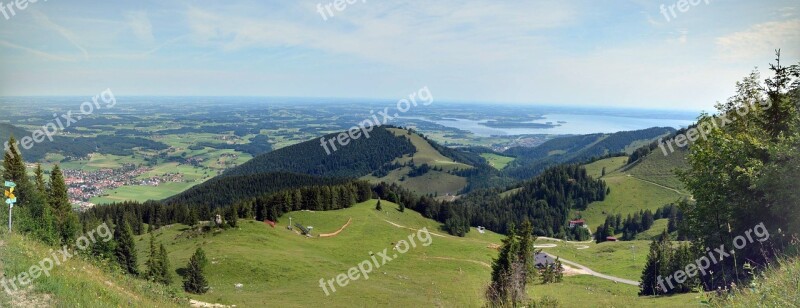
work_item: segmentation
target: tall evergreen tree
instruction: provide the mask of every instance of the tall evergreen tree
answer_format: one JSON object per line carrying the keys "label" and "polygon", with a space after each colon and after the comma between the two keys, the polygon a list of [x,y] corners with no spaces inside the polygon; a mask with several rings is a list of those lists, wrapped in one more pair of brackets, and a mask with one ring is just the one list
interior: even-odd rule
{"label": "tall evergreen tree", "polygon": [[117,223],[114,236],[117,242],[115,253],[119,264],[128,274],[137,275],[139,274],[135,244],[133,236],[133,232],[129,224],[125,219],[121,219],[122,221]]}
{"label": "tall evergreen tree", "polygon": [[171,268],[167,252],[163,244],[160,244],[159,253],[159,262],[160,262],[159,266],[160,270],[158,283],[159,282],[166,285],[172,284]]}
{"label": "tall evergreen tree", "polygon": [[149,256],[146,262],[147,270],[145,273],[145,278],[152,281],[156,281],[159,279],[162,272],[161,265],[160,251],[156,249],[155,240],[153,233],[151,231],[149,238]]}
{"label": "tall evergreen tree", "polygon": [[48,204],[53,208],[62,242],[65,244],[70,243],[75,239],[76,235],[80,230],[79,222],[76,215],[72,210],[64,178],[59,166],[56,164],[51,172],[49,193],[48,198]]}
{"label": "tall evergreen tree", "polygon": [[207,292],[208,288],[208,284],[204,274],[204,268],[202,259],[206,259],[202,248],[198,248],[195,253],[190,259],[187,265],[186,275],[184,281],[184,291],[195,294],[203,294]]}
{"label": "tall evergreen tree", "polygon": [[658,238],[654,239],[651,243],[647,261],[642,273],[639,295],[647,295],[645,296],[666,294],[671,291],[666,285],[662,286],[659,282],[659,277],[667,277],[670,268],[671,244],[669,240],[669,234],[664,231]]}

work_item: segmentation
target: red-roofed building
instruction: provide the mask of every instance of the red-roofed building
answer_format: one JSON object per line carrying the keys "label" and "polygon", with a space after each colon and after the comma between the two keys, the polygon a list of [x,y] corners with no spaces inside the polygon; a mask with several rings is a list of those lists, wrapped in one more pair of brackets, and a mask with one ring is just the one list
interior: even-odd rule
{"label": "red-roofed building", "polygon": [[586,224],[584,219],[579,219],[577,220],[571,220],[569,223],[569,227],[571,228],[575,228],[576,226],[580,227],[584,227]]}

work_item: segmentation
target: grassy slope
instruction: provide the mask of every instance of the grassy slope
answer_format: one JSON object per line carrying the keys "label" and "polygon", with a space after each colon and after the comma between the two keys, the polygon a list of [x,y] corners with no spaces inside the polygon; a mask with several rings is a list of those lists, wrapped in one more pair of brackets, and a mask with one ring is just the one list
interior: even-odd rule
{"label": "grassy slope", "polygon": [[[390,131],[396,135],[409,137],[417,152],[412,156],[406,156],[395,160],[395,162],[402,163],[409,162],[412,158],[416,165],[428,164],[429,166],[441,167],[444,171],[430,171],[423,176],[415,177],[406,177],[411,168],[406,167],[394,170],[380,179],[370,175],[361,178],[374,182],[379,182],[396,183],[418,194],[424,195],[431,194],[442,196],[449,193],[454,195],[468,184],[466,178],[447,173],[446,171],[457,169],[468,169],[473,167],[462,163],[455,162],[451,159],[444,156],[436,150],[425,140],[417,134],[408,135],[407,130],[391,128]],[[405,177],[403,181],[400,180]]]}
{"label": "grassy slope", "polygon": [[[187,305],[171,299],[169,290],[164,287],[116,273],[105,271],[99,267],[78,257],[74,257],[54,268],[49,277],[43,275],[33,281],[33,288],[14,295],[14,300],[10,299],[4,292],[0,291],[0,306],[5,307],[12,306],[35,307],[44,306],[67,307],[109,307],[114,306],[123,307],[178,307]],[[18,275],[52,254],[50,247],[38,243],[19,235],[5,235],[4,231],[0,239],[2,249],[0,249],[0,270],[10,277]]]}
{"label": "grassy slope", "polygon": [[605,200],[590,204],[588,208],[581,213],[586,220],[592,230],[604,222],[607,214],[622,214],[623,218],[630,214],[645,209],[649,209],[653,211],[666,204],[677,201],[687,195],[655,184],[640,180],[627,173],[636,170],[637,166],[627,172],[625,168],[613,171],[622,162],[621,158],[609,158],[587,165],[587,172],[597,175],[603,166],[607,166],[607,174],[603,179],[611,190],[611,194],[607,196]]}
{"label": "grassy slope", "polygon": [[620,169],[625,166],[628,159],[627,157],[614,157],[612,158],[604,159],[585,165],[584,166],[588,174],[589,175],[595,178],[600,178],[602,175],[602,169],[606,167],[606,173],[609,174]]}
{"label": "grassy slope", "polygon": [[627,172],[636,177],[683,191],[683,187],[675,173],[675,169],[687,168],[686,157],[687,152],[682,150],[671,153],[667,156],[664,156],[662,151],[658,148],[632,166],[628,168]]}
{"label": "grassy slope", "polygon": [[797,307],[800,303],[800,259],[792,259],[780,261],[780,266],[771,268],[755,280],[750,288],[739,289],[726,299],[719,301],[712,301],[713,306],[718,307],[740,307],[744,308],[753,307]]}
{"label": "grassy slope", "polygon": [[[342,210],[325,212],[293,212],[285,215],[274,229],[262,223],[253,221],[240,221],[241,228],[189,239],[180,236],[186,226],[176,225],[156,231],[157,237],[168,249],[173,269],[184,267],[191,253],[201,245],[212,263],[208,268],[208,278],[213,291],[205,295],[190,297],[201,301],[246,306],[304,307],[309,306],[341,307],[364,306],[398,306],[481,307],[483,290],[490,278],[491,270],[488,266],[497,253],[488,245],[500,243],[502,236],[489,232],[482,234],[473,229],[465,238],[452,237],[439,230],[441,225],[412,211],[401,213],[395,210],[396,205],[383,201],[384,212],[374,211],[375,200]],[[574,306],[584,300],[593,299],[596,306],[612,303],[619,307],[687,305],[687,297],[650,299],[636,297],[636,288],[586,276],[566,277],[563,284],[542,286],[534,285],[529,288],[529,294],[535,298],[545,295],[556,297],[565,307]],[[373,272],[368,280],[360,279],[352,282],[328,296],[318,287],[320,278],[330,279],[369,258],[369,252],[380,252],[386,247],[392,256],[392,243],[405,239],[415,231],[390,224],[383,220],[414,229],[424,228],[443,236],[432,236],[432,245],[425,247],[419,245]],[[352,224],[335,237],[327,238],[306,238],[287,230],[288,217],[307,226],[313,226],[316,234],[336,231],[352,217]],[[141,264],[146,260],[147,236],[137,241]],[[245,287],[237,291],[234,286],[241,282]]]}
{"label": "grassy slope", "polygon": [[[177,225],[157,232],[157,239],[166,245],[174,268],[183,267],[196,247],[202,246],[214,264],[209,265],[208,276],[213,291],[205,295],[191,297],[207,302],[215,302],[245,306],[276,306],[287,307],[310,306],[351,306],[355,303],[378,305],[419,305],[476,306],[480,301],[483,286],[490,273],[488,265],[496,252],[486,247],[491,243],[500,243],[500,235],[488,233],[483,235],[473,230],[467,238],[447,237],[434,237],[429,247],[419,245],[373,272],[368,280],[357,280],[327,297],[319,287],[320,278],[330,279],[368,258],[370,251],[378,252],[388,247],[391,257],[393,243],[406,238],[415,231],[390,225],[384,219],[413,228],[427,227],[432,232],[441,233],[438,223],[425,219],[413,211],[397,212],[396,205],[383,201],[384,212],[374,211],[375,201],[369,201],[349,209],[326,212],[296,212],[285,215],[274,229],[261,222],[241,221],[241,229],[190,239],[178,237],[186,227]],[[313,226],[316,234],[336,231],[352,217],[352,224],[335,238],[306,238],[287,230],[288,217],[307,226]],[[138,241],[141,261],[145,260],[147,241],[146,237]],[[239,292],[233,286],[239,282],[245,285]],[[437,259],[454,258],[459,260]]]}
{"label": "grassy slope", "polygon": [[515,160],[515,158],[506,156],[499,155],[492,153],[484,153],[479,155],[486,159],[489,164],[493,167],[498,170],[502,170],[510,163]]}

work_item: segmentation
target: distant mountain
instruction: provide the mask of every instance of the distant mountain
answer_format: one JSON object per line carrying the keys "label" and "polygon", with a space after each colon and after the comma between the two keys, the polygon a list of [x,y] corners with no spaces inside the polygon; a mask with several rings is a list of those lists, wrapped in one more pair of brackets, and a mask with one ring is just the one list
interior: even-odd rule
{"label": "distant mountain", "polygon": [[622,153],[630,154],[638,148],[648,144],[661,137],[675,133],[676,129],[669,127],[656,127],[642,130],[620,132],[611,134],[595,134],[563,137],[550,140],[535,148],[515,147],[508,150],[503,154],[512,155],[517,158],[502,172],[507,176],[519,179],[528,179],[540,173],[548,167],[566,163],[579,163],[593,158]]}

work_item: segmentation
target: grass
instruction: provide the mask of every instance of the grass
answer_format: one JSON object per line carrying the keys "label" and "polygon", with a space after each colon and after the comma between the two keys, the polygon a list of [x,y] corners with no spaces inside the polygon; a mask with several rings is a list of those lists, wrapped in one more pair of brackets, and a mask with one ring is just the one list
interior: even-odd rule
{"label": "grass", "polygon": [[104,195],[96,197],[90,199],[90,202],[97,204],[103,204],[126,201],[138,201],[143,202],[149,200],[161,200],[184,191],[189,188],[198,183],[186,182],[179,183],[177,182],[167,182],[161,184],[158,186],[123,186],[106,192]]}
{"label": "grass", "polygon": [[[168,251],[174,283],[171,289],[126,276],[107,272],[91,263],[75,258],[55,270],[50,278],[36,280],[36,295],[45,294],[59,306],[97,307],[102,306],[167,307],[185,304],[185,300],[175,301],[172,297],[244,307],[302,307],[403,306],[479,307],[483,305],[483,292],[491,276],[490,264],[498,252],[489,246],[500,244],[503,236],[490,232],[482,234],[473,229],[463,238],[450,236],[443,232],[439,223],[425,218],[413,211],[398,212],[397,205],[382,200],[383,211],[375,211],[376,199],[343,210],[320,212],[302,211],[286,213],[274,228],[264,223],[251,220],[240,220],[237,228],[197,235],[186,226],[178,224],[163,227],[153,232],[157,242],[164,244]],[[686,307],[696,302],[693,294],[660,298],[639,298],[635,287],[588,276],[573,276],[558,284],[528,286],[529,296],[536,299],[545,296],[554,297],[562,306],[619,307]],[[633,271],[625,268],[625,243],[605,243],[582,251],[568,245],[548,250],[600,272],[628,278]],[[23,270],[47,254],[47,248],[17,235],[5,239],[8,248],[0,250],[0,267],[13,274]],[[203,247],[210,262],[205,271],[211,290],[203,295],[188,295],[179,290],[182,273],[190,256],[199,247]],[[370,254],[385,251],[392,260],[369,273],[369,279],[354,280],[327,296],[319,286],[320,279],[334,279],[365,260],[370,260]],[[352,218],[352,223],[337,236],[328,238],[307,238],[287,229],[289,217],[296,223],[314,227],[314,234],[334,232]],[[147,254],[149,234],[135,237],[138,259],[142,272]],[[402,254],[391,248],[401,240],[407,240],[413,235],[417,246]],[[426,228],[431,234],[428,238],[415,230]]]}
{"label": "grass", "polygon": [[625,171],[636,177],[666,186],[683,191],[683,185],[675,174],[675,169],[684,169],[688,167],[686,160],[686,156],[687,152],[683,150],[679,150],[664,157],[662,150],[656,148],[655,150]]}
{"label": "grass", "polygon": [[505,168],[510,163],[516,159],[513,157],[504,156],[492,153],[484,153],[479,155],[488,161],[488,163],[497,170],[501,170]]}
{"label": "grass", "polygon": [[454,160],[444,156],[431,146],[427,141],[417,134],[411,134],[409,135],[407,130],[394,128],[389,128],[389,130],[397,136],[405,136],[409,138],[411,142],[417,150],[412,157],[405,157],[397,160],[401,163],[409,161],[413,158],[415,164],[418,165],[427,164],[433,167],[442,167],[444,171],[459,169],[471,169],[473,166],[454,161]]}
{"label": "grass", "polygon": [[621,172],[617,172],[612,174],[607,174],[603,179],[611,190],[610,195],[607,195],[605,200],[591,203],[586,210],[581,212],[582,217],[585,219],[592,230],[604,222],[607,215],[612,214],[622,214],[623,218],[629,215],[644,209],[649,209],[654,212],[659,208],[667,204],[677,201],[686,196],[673,191],[650,183],[639,180]]}
{"label": "grass", "polygon": [[409,135],[407,130],[392,128],[390,129],[395,135],[408,137],[416,148],[416,152],[412,155],[396,159],[395,162],[400,163],[407,163],[413,159],[414,163],[418,166],[423,164],[427,164],[433,167],[441,167],[443,171],[430,171],[421,176],[415,177],[408,177],[408,174],[411,169],[408,167],[399,168],[392,171],[384,177],[379,178],[369,175],[361,178],[376,183],[382,182],[395,183],[404,187],[417,194],[424,195],[434,195],[443,196],[447,194],[455,195],[465,187],[468,183],[466,178],[454,175],[447,172],[448,171],[459,169],[470,169],[472,166],[457,162],[444,156],[436,150],[424,139],[416,134]]}
{"label": "grass", "polygon": [[755,307],[797,307],[800,303],[800,259],[792,258],[793,259],[780,260],[777,266],[773,266],[757,277],[749,287],[744,287],[734,291],[726,298],[714,298],[711,302],[714,307],[740,307],[744,308]]}
{"label": "grass", "polygon": [[[558,246],[553,248],[543,248],[543,251],[566,259],[588,267],[591,269],[600,273],[636,281],[640,280],[642,270],[644,267],[649,249],[650,241],[622,241],[618,242],[606,242],[599,244],[594,243],[578,244],[566,243],[568,244],[557,243]],[[536,245],[545,244],[549,244],[554,242],[543,240],[539,240]],[[586,249],[576,249],[582,246],[590,246]]]}
{"label": "grass", "polygon": [[[181,293],[177,290],[168,288],[108,270],[108,266],[87,261],[77,255],[54,267],[49,276],[42,275],[33,281],[30,288],[13,294],[14,299],[0,297],[0,306],[40,307],[44,306],[63,307],[178,307],[188,305],[184,300],[173,299],[171,295]],[[52,248],[31,240],[21,235],[3,235],[0,239],[5,245],[0,251],[0,268],[8,278],[29,270],[31,266],[37,264],[45,258],[53,254]]]}
{"label": "grass", "polygon": [[622,284],[591,276],[565,276],[563,283],[542,285],[528,286],[528,294],[534,294],[534,299],[540,299],[545,296],[557,299],[561,307],[663,307],[667,308],[680,307],[701,307],[700,302],[697,298],[698,294],[685,294],[669,297],[650,298],[646,297],[638,297],[638,287]]}
{"label": "grass", "polygon": [[661,235],[663,231],[667,229],[669,220],[667,219],[660,219],[655,221],[652,227],[648,230],[641,233],[637,234],[636,239],[641,240],[651,241],[652,239]]}
{"label": "grass", "polygon": [[[374,210],[376,201],[372,200],[347,209],[323,212],[300,211],[285,214],[274,228],[253,220],[239,221],[239,228],[188,238],[184,225],[173,225],[155,231],[156,240],[167,247],[177,282],[180,278],[177,274],[197,247],[202,247],[210,261],[207,276],[212,290],[208,294],[190,297],[206,302],[248,307],[255,306],[304,307],[309,306],[342,307],[361,306],[399,306],[482,307],[483,292],[490,279],[491,270],[489,265],[498,252],[489,246],[499,244],[503,236],[490,232],[482,234],[473,229],[463,238],[450,236],[443,232],[439,223],[425,218],[413,211],[398,212],[396,205],[382,200],[383,212]],[[636,288],[591,277],[576,276],[567,278],[562,284],[532,286],[529,290],[531,297],[552,296],[568,307],[595,298],[597,305],[607,306],[610,302],[622,306],[685,306],[692,301],[690,297],[652,299],[636,297]],[[327,296],[319,286],[320,279],[331,279],[369,258],[371,252],[381,252],[385,249],[393,260],[369,274],[369,278],[352,281]],[[393,244],[414,234],[422,227],[437,235],[430,236],[429,246],[423,246],[424,241],[417,238],[418,246],[403,254],[392,251]],[[295,223],[314,227],[314,234],[329,233],[337,230],[352,218],[352,223],[337,236],[328,238],[306,238],[286,229],[290,216]],[[148,235],[137,238],[140,264],[146,260]],[[585,261],[598,251],[591,251],[572,259]],[[239,282],[245,286],[239,290],[234,287]],[[606,263],[589,263],[600,266]]]}
{"label": "grass", "polygon": [[[384,212],[374,211],[376,201],[372,200],[344,210],[324,212],[303,211],[286,214],[274,229],[261,222],[240,220],[240,228],[189,239],[183,236],[186,226],[176,225],[156,231],[157,239],[168,247],[170,260],[175,269],[184,267],[188,259],[197,247],[203,247],[211,263],[207,275],[213,291],[204,295],[191,297],[202,301],[243,306],[317,306],[336,307],[351,306],[355,303],[368,303],[381,306],[438,305],[469,307],[480,307],[484,284],[490,275],[490,268],[480,263],[489,264],[496,253],[488,244],[500,244],[500,235],[474,231],[466,238],[433,236],[430,247],[419,245],[373,272],[367,280],[356,280],[327,297],[319,286],[320,278],[330,279],[370,257],[369,253],[387,250],[392,257],[392,244],[417,232],[388,224],[384,219],[415,229],[427,227],[429,231],[441,234],[440,225],[412,211],[398,212],[395,205],[382,200]],[[306,238],[286,229],[288,218],[307,226],[314,226],[314,234],[334,232],[352,218],[352,224],[335,238]],[[147,237],[141,237],[138,241],[140,264],[146,260]],[[239,291],[233,286],[240,282],[245,286]]]}
{"label": "grass", "polygon": [[591,176],[596,179],[601,177],[603,168],[606,168],[606,174],[609,175],[618,170],[622,168],[627,163],[628,157],[614,157],[612,158],[602,159],[584,166],[587,172],[587,174]]}

